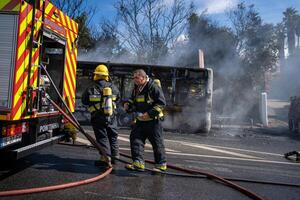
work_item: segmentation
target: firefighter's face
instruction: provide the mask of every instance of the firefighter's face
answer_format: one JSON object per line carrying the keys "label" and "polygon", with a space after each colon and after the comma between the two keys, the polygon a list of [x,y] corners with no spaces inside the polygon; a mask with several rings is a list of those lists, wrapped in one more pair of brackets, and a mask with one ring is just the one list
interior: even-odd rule
{"label": "firefighter's face", "polygon": [[134,74],[133,79],[135,84],[138,85],[143,85],[145,83],[146,79],[145,77],[139,74]]}

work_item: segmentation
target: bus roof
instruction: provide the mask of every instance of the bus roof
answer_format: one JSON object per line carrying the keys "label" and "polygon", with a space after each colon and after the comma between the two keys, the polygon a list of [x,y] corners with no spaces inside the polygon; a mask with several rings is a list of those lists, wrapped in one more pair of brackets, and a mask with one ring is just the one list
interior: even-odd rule
{"label": "bus roof", "polygon": [[134,63],[117,63],[106,61],[108,62],[104,62],[86,61],[78,61],[77,60],[78,68],[83,69],[94,69],[97,65],[102,64],[104,64],[110,68],[118,67],[123,68],[129,68],[133,70],[136,69],[140,68],[147,69],[151,68],[154,69],[154,68],[158,69],[158,68],[163,70],[166,69],[185,69],[195,71],[206,71],[206,69],[204,68],[195,67],[179,66],[164,65],[152,64],[148,64],[142,63],[144,64]]}

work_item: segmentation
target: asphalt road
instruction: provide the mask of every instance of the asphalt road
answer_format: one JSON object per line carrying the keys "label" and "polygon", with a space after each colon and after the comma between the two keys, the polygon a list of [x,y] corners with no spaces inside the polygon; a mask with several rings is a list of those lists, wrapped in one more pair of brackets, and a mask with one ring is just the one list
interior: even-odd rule
{"label": "asphalt road", "polygon": [[[283,153],[300,148],[300,135],[283,132],[279,133],[263,129],[250,130],[246,129],[216,129],[207,135],[185,134],[166,132],[165,139],[168,162],[178,166],[206,171],[223,177],[230,178],[293,184],[300,185],[300,162],[290,161],[283,158]],[[68,189],[50,192],[11,197],[4,197],[0,199],[126,199],[130,200],[153,199],[223,199],[237,200],[249,198],[237,191],[218,182],[204,178],[191,178],[166,175],[154,175],[149,172],[131,172],[126,170],[123,163],[118,163],[111,174],[97,182],[86,185]],[[81,180],[93,177],[103,172],[104,168],[95,167],[92,162],[99,157],[97,151],[90,148],[69,146],[59,144],[46,148],[18,161],[14,166],[6,166],[2,162],[0,173],[0,191],[46,186]],[[273,200],[284,200],[300,199],[300,187],[234,181],[244,187],[266,199]],[[129,154],[129,131],[122,129],[119,138],[121,151]],[[145,158],[153,160],[151,146],[146,145]],[[78,142],[88,143],[80,134]],[[89,127],[85,127],[88,133],[93,134]],[[146,166],[152,168],[151,163]]]}

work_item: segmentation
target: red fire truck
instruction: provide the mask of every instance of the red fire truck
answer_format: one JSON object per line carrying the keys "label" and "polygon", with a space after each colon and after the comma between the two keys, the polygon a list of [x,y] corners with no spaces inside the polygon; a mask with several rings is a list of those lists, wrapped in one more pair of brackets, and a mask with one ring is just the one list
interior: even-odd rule
{"label": "red fire truck", "polygon": [[[48,98],[50,96],[54,102],[60,102],[61,95],[71,111],[74,112],[75,100],[76,72],[77,50],[78,24],[66,15],[47,0],[1,0],[0,5],[0,128],[1,132],[0,139],[0,152],[8,156],[8,152],[15,158],[19,158],[27,154],[32,150],[38,149],[59,139],[61,136],[56,134],[57,130],[63,127],[63,117],[51,104]],[[51,82],[47,73],[53,78],[53,85]],[[60,95],[56,94],[55,87],[59,90]]]}

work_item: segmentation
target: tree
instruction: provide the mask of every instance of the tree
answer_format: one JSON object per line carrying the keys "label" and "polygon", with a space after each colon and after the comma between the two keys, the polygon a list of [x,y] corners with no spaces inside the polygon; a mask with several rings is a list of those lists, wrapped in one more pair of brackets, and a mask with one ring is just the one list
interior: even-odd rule
{"label": "tree", "polygon": [[278,61],[279,52],[278,48],[277,36],[275,33],[275,27],[271,24],[263,24],[258,12],[255,10],[253,4],[247,7],[244,3],[240,3],[237,7],[229,12],[229,18],[231,19],[236,40],[236,48],[242,60],[243,64],[243,68],[246,76],[251,77],[251,82],[247,84],[251,87],[255,88],[259,91],[264,90],[265,82],[265,73],[273,69],[277,65]]}
{"label": "tree", "polygon": [[289,7],[283,13],[284,16],[283,21],[284,26],[286,30],[288,45],[289,53],[292,55],[295,49],[295,35],[299,35],[297,36],[300,37],[300,16],[297,14],[298,12],[295,8]]}
{"label": "tree", "polygon": [[78,45],[80,49],[82,49],[86,50],[92,48],[94,43],[93,40],[93,36],[89,27],[88,26],[88,14],[86,13],[82,13],[81,15],[76,17],[75,21],[79,24],[78,30],[79,40]]}
{"label": "tree", "polygon": [[235,36],[235,43],[237,52],[242,56],[243,52],[246,48],[247,36],[247,29],[249,29],[249,26],[254,25],[254,21],[255,19],[257,24],[261,23],[261,20],[258,14],[255,10],[253,4],[247,7],[244,3],[241,3],[237,5],[236,9],[234,9],[230,10],[227,14],[232,24],[232,30]]}
{"label": "tree", "polygon": [[101,32],[98,32],[99,36],[96,36],[95,41],[94,50],[100,54],[101,54],[104,59],[109,60],[116,60],[121,56],[125,54],[127,54],[127,52],[121,45],[117,35],[117,25],[112,23],[108,21],[103,21],[101,25]]}
{"label": "tree", "polygon": [[163,0],[119,0],[115,5],[121,24],[118,34],[122,43],[131,51],[135,53],[139,62],[147,62],[156,63],[158,58],[166,54],[168,48],[173,45],[177,38],[183,31],[186,25],[185,21],[189,14],[188,10],[185,5],[184,0],[174,0],[171,5],[166,5]]}
{"label": "tree", "polygon": [[[83,15],[87,15],[89,20],[92,17],[95,12],[95,6],[88,5],[88,0],[52,0],[52,3],[66,14],[73,19]],[[88,12],[88,16],[87,14]]]}
{"label": "tree", "polygon": [[[282,22],[280,23],[278,23],[275,27],[276,43],[278,44],[276,44],[278,48],[279,52],[279,57],[280,61],[284,61],[283,60],[281,60],[285,58],[284,51],[284,46],[285,34],[285,30],[284,23]],[[280,63],[280,67],[282,64],[283,63]]]}
{"label": "tree", "polygon": [[95,12],[96,7],[94,6],[88,5],[87,0],[52,0],[52,3],[61,10],[78,23],[79,28],[78,32],[79,38],[79,44],[78,42],[79,49],[83,49],[85,50],[90,49],[93,45],[93,36],[91,30],[90,22]]}

